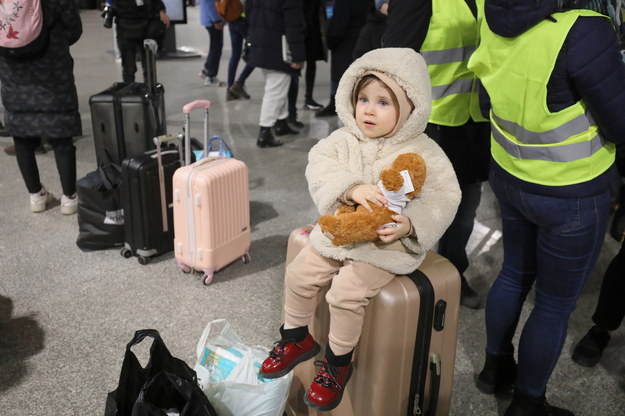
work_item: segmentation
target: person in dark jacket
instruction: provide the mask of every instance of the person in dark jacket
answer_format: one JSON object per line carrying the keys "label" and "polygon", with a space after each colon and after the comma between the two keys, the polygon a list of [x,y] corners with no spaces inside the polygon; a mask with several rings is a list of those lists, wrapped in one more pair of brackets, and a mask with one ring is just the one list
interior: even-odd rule
{"label": "person in dark jacket", "polygon": [[116,27],[117,41],[122,63],[122,77],[124,82],[135,82],[136,64],[136,55],[140,53],[144,79],[147,70],[143,45],[143,41],[148,38],[154,39],[158,41],[164,36],[164,32],[170,23],[164,3],[160,0],[149,0],[138,6],[136,0],[114,0],[112,5],[114,11]]}
{"label": "person in dark jacket", "polygon": [[73,214],[77,212],[76,183],[76,151],[72,137],[82,135],[82,128],[73,69],[74,62],[70,52],[70,46],[78,40],[82,33],[82,24],[78,9],[72,0],[48,0],[42,2],[45,19],[44,23],[48,30],[49,42],[46,50],[32,57],[20,59],[0,57],[0,91],[4,108],[4,120],[8,133],[13,136],[17,163],[30,195],[30,207],[32,212],[43,212],[54,199],[53,195],[42,185],[35,155],[35,151],[41,144],[42,137],[47,138],[54,151],[55,160],[62,187],[61,212],[66,215]]}
{"label": "person in dark jacket", "polygon": [[[548,404],[545,398],[548,382],[565,343],[568,321],[602,246],[609,216],[612,184],[617,176],[615,165],[615,144],[625,142],[625,70],[613,26],[608,18],[588,10],[579,10],[581,1],[545,0],[486,0],[480,45],[469,60],[469,68],[478,75],[490,99],[491,141],[491,162],[489,182],[499,203],[502,220],[504,256],[502,268],[490,290],[486,306],[486,361],[477,381],[480,391],[491,393],[514,386],[514,396],[504,416],[573,416],[573,412]],[[520,332],[516,365],[513,341],[526,298],[534,285],[536,295],[529,315]]]}
{"label": "person in dark jacket", "polygon": [[[260,118],[260,129],[257,141],[257,146],[262,148],[279,146],[284,143],[274,138],[274,133],[278,136],[298,133],[287,124],[288,110],[288,93],[292,72],[301,69],[306,59],[304,37],[304,25],[301,0],[246,0],[246,14],[249,20],[248,42],[250,43],[249,62],[251,66],[261,68],[265,76],[265,89],[261,105]],[[290,63],[285,62],[283,55],[283,47],[288,49],[291,55]]]}
{"label": "person in dark jacket", "polygon": [[325,1],[317,0],[303,0],[303,5],[305,24],[306,65],[305,72],[305,99],[304,108],[311,110],[318,110],[324,107],[313,99],[313,93],[316,76],[316,62],[322,60],[327,62],[327,49],[323,35],[326,26]]}
{"label": "person in dark jacket", "polygon": [[315,117],[325,117],[336,116],[336,110],[334,98],[338,85],[340,79],[345,71],[353,61],[353,53],[360,30],[366,22],[367,17],[367,13],[375,7],[374,0],[337,0],[334,4],[332,16],[328,21],[328,25],[326,33],[326,41],[328,49],[331,51],[330,58],[331,74],[330,97],[329,103],[322,109],[315,113]]}
{"label": "person in dark jacket", "polygon": [[[463,46],[473,48],[477,45],[478,26],[477,21],[477,0],[391,0],[389,4],[387,23],[382,42],[383,47],[410,47],[423,54],[432,80],[434,101],[432,115],[426,131],[443,149],[453,164],[462,190],[462,200],[453,223],[438,243],[437,251],[451,262],[458,270],[461,276],[461,305],[478,310],[482,302],[480,297],[470,286],[464,274],[469,265],[466,247],[472,233],[477,209],[481,200],[482,183],[488,179],[489,141],[490,127],[486,119],[479,117],[478,94],[462,88],[461,84],[474,78],[466,66],[470,53],[465,53],[463,60],[453,58],[453,62],[441,63],[442,50],[453,50]],[[474,94],[474,111],[466,97]],[[446,40],[435,36],[442,33],[446,35]],[[459,43],[454,43],[454,39],[464,39]],[[446,96],[438,92],[444,89]],[[429,64],[436,58],[436,64]]]}

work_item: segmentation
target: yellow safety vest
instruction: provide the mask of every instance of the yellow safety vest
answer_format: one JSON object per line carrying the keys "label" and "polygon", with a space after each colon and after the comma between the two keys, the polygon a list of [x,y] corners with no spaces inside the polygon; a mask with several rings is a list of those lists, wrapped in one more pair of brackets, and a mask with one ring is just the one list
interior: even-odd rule
{"label": "yellow safety vest", "polygon": [[580,16],[603,16],[588,10],[572,10],[551,15],[557,22],[545,19],[524,33],[514,38],[501,37],[491,32],[487,24],[481,24],[481,44],[469,61],[469,68],[477,74],[491,99],[491,152],[495,161],[509,173],[525,181],[548,186],[563,186],[586,182],[602,174],[613,164],[615,157],[615,145],[604,140],[582,100],[558,112],[551,112],[547,106],[547,85],[553,71],[557,57],[572,26]]}
{"label": "yellow safety vest", "polygon": [[[467,68],[468,59],[477,47],[479,36],[479,26],[477,20],[464,0],[432,0],[432,14],[428,31],[420,52],[426,62],[432,85],[432,113],[429,121],[436,124],[450,126],[464,125],[471,117],[474,121],[488,121],[480,115],[478,95],[479,82],[471,71]],[[477,0],[478,16],[482,16],[484,0]]]}

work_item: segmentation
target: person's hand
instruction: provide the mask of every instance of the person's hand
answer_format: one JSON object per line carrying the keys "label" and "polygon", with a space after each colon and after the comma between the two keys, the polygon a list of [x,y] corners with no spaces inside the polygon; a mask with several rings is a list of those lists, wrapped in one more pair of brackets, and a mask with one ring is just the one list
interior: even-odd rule
{"label": "person's hand", "polygon": [[223,30],[224,26],[225,25],[223,21],[219,21],[221,22],[213,22],[213,27],[217,30]]}
{"label": "person's hand", "polygon": [[392,226],[381,227],[377,231],[378,236],[380,240],[384,243],[389,243],[399,239],[407,235],[411,232],[411,223],[409,218],[403,215],[396,214],[391,217],[397,225],[396,227]]}
{"label": "person's hand", "polygon": [[159,13],[159,17],[161,21],[166,27],[167,28],[169,28],[170,24],[170,20],[168,16],[164,10],[161,10]]}
{"label": "person's hand", "polygon": [[290,67],[297,70],[300,69],[302,69],[304,67],[304,63],[302,62],[294,62],[290,64]]}
{"label": "person's hand", "polygon": [[356,203],[361,205],[369,212],[374,212],[368,202],[370,202],[379,207],[385,206],[388,202],[380,190],[376,185],[368,184],[360,184],[352,187],[347,194],[346,198]]}

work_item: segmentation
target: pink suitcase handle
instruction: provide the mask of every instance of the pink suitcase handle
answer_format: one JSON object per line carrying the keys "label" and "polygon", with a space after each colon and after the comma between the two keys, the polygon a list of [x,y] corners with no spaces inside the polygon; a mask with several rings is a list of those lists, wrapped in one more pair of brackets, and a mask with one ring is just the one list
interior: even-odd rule
{"label": "pink suitcase handle", "polygon": [[209,109],[211,105],[211,102],[207,100],[195,100],[183,106],[183,114],[187,114],[191,113],[194,109],[201,108]]}

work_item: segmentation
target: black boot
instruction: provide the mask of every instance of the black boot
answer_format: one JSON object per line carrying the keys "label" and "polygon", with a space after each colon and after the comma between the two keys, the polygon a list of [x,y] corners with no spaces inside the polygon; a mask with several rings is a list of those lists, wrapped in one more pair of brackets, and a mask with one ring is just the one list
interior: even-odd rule
{"label": "black boot", "polygon": [[257,146],[261,148],[270,147],[275,147],[280,146],[284,143],[275,139],[271,131],[271,127],[264,127],[260,127],[259,135],[257,139]]}
{"label": "black boot", "polygon": [[461,274],[461,299],[460,301],[461,305],[465,306],[472,309],[479,309],[481,305],[482,301],[480,296],[470,287],[465,277]]}
{"label": "black boot", "polygon": [[587,367],[594,367],[600,360],[603,352],[610,340],[610,335],[608,331],[600,328],[597,326],[593,326],[583,338],[579,342],[574,349],[572,357],[573,361],[580,365]]}
{"label": "black boot", "polygon": [[327,106],[320,110],[315,112],[315,117],[327,117],[336,116],[336,110],[334,97],[333,96]]}
{"label": "black boot", "polygon": [[297,131],[291,128],[287,122],[287,119],[283,119],[281,120],[277,120],[274,126],[274,134],[277,136],[289,135],[299,134],[299,131]]}
{"label": "black boot", "polygon": [[315,101],[312,97],[307,97],[305,100],[304,108],[311,110],[319,110],[323,108],[323,106]]}
{"label": "black boot", "polygon": [[512,355],[497,356],[487,353],[484,366],[478,377],[476,383],[476,387],[482,392],[486,394],[493,394],[511,388],[516,379],[517,373],[517,365]]}
{"label": "black boot", "polygon": [[544,396],[538,398],[527,396],[515,391],[512,402],[504,414],[504,416],[574,416],[574,413],[564,409],[549,405]]}
{"label": "black boot", "polygon": [[287,122],[292,126],[295,128],[299,128],[300,129],[304,127],[304,124],[300,121],[298,120],[296,112],[290,112],[288,117],[287,118]]}

